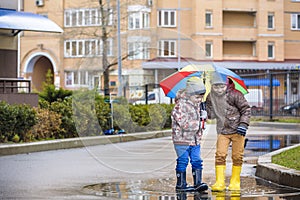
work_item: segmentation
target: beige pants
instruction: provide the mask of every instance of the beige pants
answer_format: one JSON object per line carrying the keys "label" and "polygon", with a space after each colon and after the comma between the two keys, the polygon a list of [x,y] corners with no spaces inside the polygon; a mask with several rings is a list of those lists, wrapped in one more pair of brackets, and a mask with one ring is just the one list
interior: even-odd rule
{"label": "beige pants", "polygon": [[215,164],[218,165],[226,165],[226,159],[228,151],[229,146],[232,141],[232,161],[234,166],[242,166],[243,160],[244,151],[244,147],[245,137],[238,134],[229,134],[231,135],[218,134],[217,142],[217,146],[215,158]]}

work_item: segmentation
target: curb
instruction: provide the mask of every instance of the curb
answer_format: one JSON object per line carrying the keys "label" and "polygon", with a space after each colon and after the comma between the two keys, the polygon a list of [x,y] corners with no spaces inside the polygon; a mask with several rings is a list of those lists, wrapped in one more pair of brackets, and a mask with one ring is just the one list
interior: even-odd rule
{"label": "curb", "polygon": [[261,127],[270,127],[278,129],[288,129],[299,130],[300,128],[300,123],[287,123],[279,122],[281,123],[271,122],[257,122],[255,121],[250,123],[250,126]]}
{"label": "curb", "polygon": [[63,149],[74,148],[78,148],[88,146],[100,145],[113,143],[126,142],[140,140],[150,139],[162,137],[171,136],[171,130],[166,130],[162,131],[144,132],[127,134],[113,135],[107,135],[88,137],[84,137],[64,139],[60,139],[48,141],[35,142],[20,144],[16,144],[0,145],[0,156],[28,153],[44,151]]}
{"label": "curb", "polygon": [[255,175],[266,180],[268,180],[278,184],[292,187],[296,188],[300,188],[300,170],[297,170],[288,168],[272,163],[271,160],[272,156],[280,153],[287,150],[300,146],[300,144],[280,149],[262,156],[259,156]]}

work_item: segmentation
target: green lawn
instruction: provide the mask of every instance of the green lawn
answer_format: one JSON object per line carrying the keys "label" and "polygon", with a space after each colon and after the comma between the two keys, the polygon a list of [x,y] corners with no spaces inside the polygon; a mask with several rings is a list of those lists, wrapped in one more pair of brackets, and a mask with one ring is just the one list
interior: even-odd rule
{"label": "green lawn", "polygon": [[283,152],[279,154],[272,156],[272,163],[276,164],[290,168],[298,170],[300,170],[300,146],[291,149]]}

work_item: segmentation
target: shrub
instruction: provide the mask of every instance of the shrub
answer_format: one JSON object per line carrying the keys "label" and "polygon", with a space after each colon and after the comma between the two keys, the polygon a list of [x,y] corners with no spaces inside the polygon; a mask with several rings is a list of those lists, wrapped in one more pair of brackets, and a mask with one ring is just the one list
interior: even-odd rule
{"label": "shrub", "polygon": [[15,133],[19,135],[21,141],[30,141],[30,138],[28,138],[27,133],[36,123],[36,113],[34,109],[28,105],[14,105],[16,106],[12,106],[17,110],[16,121],[14,132]]}
{"label": "shrub", "polygon": [[36,114],[33,108],[32,108],[28,105],[22,104],[24,105],[10,105],[5,102],[0,102],[0,140],[1,142],[14,141],[12,140],[17,141],[16,138],[18,138],[18,141],[28,141],[29,139],[27,135],[26,134],[36,122]]}
{"label": "shrub", "polygon": [[101,129],[99,125],[97,115],[96,117],[95,102],[96,104],[95,99],[96,92],[92,91],[85,90],[75,91],[72,97],[73,99],[72,105],[74,124],[75,122],[77,133],[81,136],[91,136],[98,135],[101,133]]}
{"label": "shrub", "polygon": [[159,130],[163,129],[166,122],[168,116],[164,107],[159,104],[144,105],[140,105],[116,104],[114,106],[114,110],[113,114],[115,122],[119,127],[129,133],[137,132],[150,131]]}
{"label": "shrub", "polygon": [[53,83],[52,85],[53,75],[51,74],[51,70],[48,70],[46,77],[46,81],[43,84],[43,88],[42,92],[39,93],[39,98],[49,102],[50,103],[60,100],[63,100],[68,97],[72,95],[72,91],[68,90],[64,90],[63,88],[56,89],[55,85]]}
{"label": "shrub", "polygon": [[100,94],[96,94],[95,99],[95,109],[96,115],[99,125],[103,133],[103,131],[111,128],[111,112],[110,105],[107,101],[106,103],[104,97],[99,95]]}
{"label": "shrub", "polygon": [[16,123],[17,110],[5,102],[4,101],[0,101],[0,141],[2,142],[6,142],[10,140],[11,140],[14,135],[14,127]]}
{"label": "shrub", "polygon": [[61,115],[61,122],[59,138],[69,138],[78,137],[75,124],[73,118],[72,102],[72,98],[71,97],[63,100],[59,100],[55,102],[52,102],[49,107],[49,110],[53,111]]}
{"label": "shrub", "polygon": [[40,108],[36,108],[37,118],[37,123],[32,127],[28,133],[32,138],[32,140],[39,140],[53,138],[51,139],[60,138],[60,132],[61,134],[60,127],[62,122],[61,121],[61,115],[55,112],[51,111],[47,109]]}

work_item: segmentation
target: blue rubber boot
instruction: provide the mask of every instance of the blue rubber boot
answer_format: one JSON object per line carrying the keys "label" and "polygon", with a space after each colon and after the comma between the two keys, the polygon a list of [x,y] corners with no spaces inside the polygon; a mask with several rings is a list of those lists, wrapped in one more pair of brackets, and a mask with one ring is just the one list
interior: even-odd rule
{"label": "blue rubber boot", "polygon": [[192,186],[187,186],[186,179],[186,172],[180,172],[176,171],[177,182],[176,185],[176,192],[191,192],[195,191],[194,187]]}
{"label": "blue rubber boot", "polygon": [[192,173],[194,182],[194,187],[195,191],[202,192],[206,190],[208,190],[208,185],[206,183],[202,183],[202,170],[200,169],[192,169]]}

